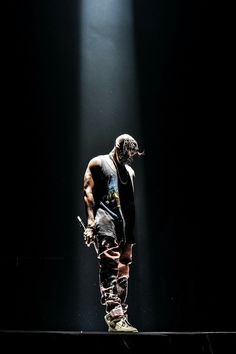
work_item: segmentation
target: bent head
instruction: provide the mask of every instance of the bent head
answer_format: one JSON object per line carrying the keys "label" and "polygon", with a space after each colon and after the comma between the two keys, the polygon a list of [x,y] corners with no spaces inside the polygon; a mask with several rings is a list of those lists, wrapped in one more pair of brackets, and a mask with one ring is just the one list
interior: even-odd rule
{"label": "bent head", "polygon": [[112,151],[115,155],[118,162],[122,165],[128,164],[129,165],[133,162],[133,158],[134,154],[139,156],[143,154],[139,152],[139,147],[137,141],[131,136],[127,134],[122,134],[116,138],[114,147]]}

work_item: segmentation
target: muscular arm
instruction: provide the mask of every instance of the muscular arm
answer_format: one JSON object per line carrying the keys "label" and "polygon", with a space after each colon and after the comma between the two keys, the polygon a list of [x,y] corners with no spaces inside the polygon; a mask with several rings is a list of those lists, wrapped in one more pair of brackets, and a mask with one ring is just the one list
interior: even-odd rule
{"label": "muscular arm", "polygon": [[94,208],[95,204],[93,190],[94,192],[95,183],[95,179],[94,177],[96,172],[100,169],[101,165],[101,162],[99,158],[94,158],[89,162],[84,175],[84,200],[86,211],[87,221],[87,225],[89,226],[93,226],[94,222]]}

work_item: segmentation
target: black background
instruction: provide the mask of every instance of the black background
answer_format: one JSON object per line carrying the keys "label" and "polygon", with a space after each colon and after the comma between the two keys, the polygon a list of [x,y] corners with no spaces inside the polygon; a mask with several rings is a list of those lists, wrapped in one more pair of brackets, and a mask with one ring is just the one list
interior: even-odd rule
{"label": "black background", "polygon": [[[223,29],[223,23],[227,22],[220,10],[213,7],[206,1],[149,1],[133,0],[136,57],[143,144],[145,148],[145,171],[147,184],[149,256],[151,263],[150,271],[153,287],[151,296],[153,319],[142,325],[144,330],[235,330],[234,249],[233,244],[234,232],[234,162],[233,105],[230,84],[233,66],[230,57],[229,32]],[[73,257],[77,254],[75,249],[78,226],[71,223],[71,215],[77,215],[77,203],[81,193],[78,178],[77,132],[79,128],[78,111],[80,93],[77,84],[80,48],[78,19],[79,1],[40,1],[12,3],[9,8],[10,20],[6,29],[4,56],[6,63],[4,70],[6,99],[3,103],[6,107],[2,128],[2,174],[5,178],[2,185],[3,219],[1,258],[1,305],[0,328],[5,329],[79,329],[76,320],[77,301]],[[162,279],[165,274],[167,284],[164,292],[162,285]],[[156,277],[156,268],[162,269],[162,274]],[[139,312],[132,315],[139,321]],[[145,299],[140,296],[140,308]]]}

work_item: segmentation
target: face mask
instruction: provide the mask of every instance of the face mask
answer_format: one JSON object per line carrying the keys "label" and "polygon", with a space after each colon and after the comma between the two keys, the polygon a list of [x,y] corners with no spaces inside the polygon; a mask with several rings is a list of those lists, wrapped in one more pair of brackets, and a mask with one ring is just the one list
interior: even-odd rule
{"label": "face mask", "polygon": [[120,143],[118,147],[117,148],[117,153],[118,159],[120,164],[125,165],[123,164],[128,164],[128,165],[132,164],[133,160],[133,156],[138,153],[138,145],[136,141],[128,139],[124,139],[124,141]]}

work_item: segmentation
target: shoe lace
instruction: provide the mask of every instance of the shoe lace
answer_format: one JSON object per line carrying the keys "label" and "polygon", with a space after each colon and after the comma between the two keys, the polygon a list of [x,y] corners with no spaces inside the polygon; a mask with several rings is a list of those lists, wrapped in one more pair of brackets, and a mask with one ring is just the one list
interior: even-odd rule
{"label": "shoe lace", "polygon": [[122,317],[119,322],[119,324],[120,326],[125,328],[130,327],[132,327],[130,323],[128,321],[126,317]]}

